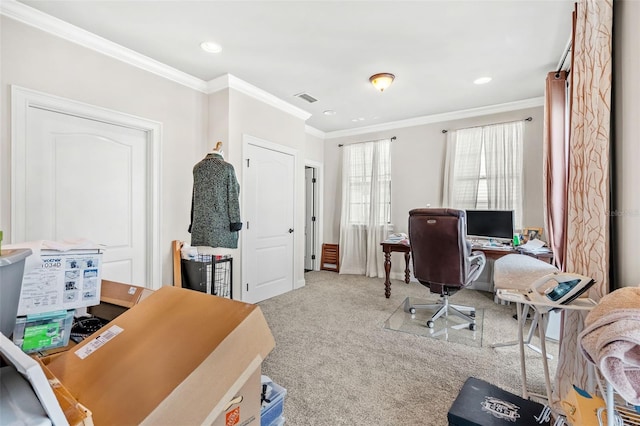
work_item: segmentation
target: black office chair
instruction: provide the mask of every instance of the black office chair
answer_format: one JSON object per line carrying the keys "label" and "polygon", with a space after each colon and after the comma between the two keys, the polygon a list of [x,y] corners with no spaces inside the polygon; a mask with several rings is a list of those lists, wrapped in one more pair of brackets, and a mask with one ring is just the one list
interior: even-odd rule
{"label": "black office chair", "polygon": [[485,255],[481,252],[471,252],[471,245],[466,239],[465,211],[459,210],[439,208],[430,209],[423,208],[410,210],[408,226],[414,277],[423,285],[429,287],[431,293],[439,294],[442,298],[437,304],[430,304],[410,305],[407,310],[413,314],[416,309],[428,309],[436,311],[427,323],[427,327],[433,328],[435,320],[444,315],[453,314],[468,321],[470,330],[476,330],[475,308],[449,304],[448,297],[460,289],[469,285],[478,278],[486,263]]}

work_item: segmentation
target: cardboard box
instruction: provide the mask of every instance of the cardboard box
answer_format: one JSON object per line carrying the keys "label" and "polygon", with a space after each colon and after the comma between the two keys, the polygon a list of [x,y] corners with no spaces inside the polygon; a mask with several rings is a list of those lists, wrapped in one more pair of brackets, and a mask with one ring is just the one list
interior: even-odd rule
{"label": "cardboard box", "polygon": [[70,426],[93,426],[92,413],[85,407],[78,403],[70,393],[50,371],[42,359],[32,356],[32,357],[40,366],[52,389],[58,403],[66,419]]}
{"label": "cardboard box", "polygon": [[[142,287],[106,280],[101,280],[100,304],[86,308],[88,313],[104,320],[110,321],[118,316],[153,293],[153,290]],[[72,349],[77,344],[72,340],[67,342],[66,346],[39,351],[39,355],[46,364],[48,362],[47,358]]]}
{"label": "cardboard box", "polygon": [[58,356],[47,365],[49,369],[81,404],[91,410],[95,424],[106,425],[138,424],[169,425],[183,424],[250,425],[258,426],[260,422],[261,364],[276,343],[258,306],[221,298],[185,289],[165,286],[117,317],[97,333],[79,344],[70,351]]}
{"label": "cardboard box", "polygon": [[114,319],[121,314],[149,296],[154,291],[143,287],[106,280],[102,280],[101,285],[100,305],[88,307],[87,312],[102,319],[110,321]]}

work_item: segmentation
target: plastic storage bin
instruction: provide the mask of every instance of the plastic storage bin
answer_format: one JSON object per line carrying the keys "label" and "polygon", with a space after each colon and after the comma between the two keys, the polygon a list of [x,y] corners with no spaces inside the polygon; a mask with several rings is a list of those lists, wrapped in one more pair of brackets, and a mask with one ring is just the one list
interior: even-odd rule
{"label": "plastic storage bin", "polygon": [[74,310],[62,310],[48,313],[31,315],[17,318],[15,328],[13,334],[13,342],[25,352],[29,353],[66,346],[69,342],[73,321]]}
{"label": "plastic storage bin", "polygon": [[269,400],[269,402],[263,405],[261,409],[261,426],[278,426],[284,424],[284,418],[282,417],[284,405],[284,399],[286,395],[286,389],[273,382],[268,376],[262,376],[261,381],[263,385],[266,385],[271,388],[271,391],[266,393],[265,398]]}
{"label": "plastic storage bin", "polygon": [[7,337],[10,337],[14,327],[20,298],[26,257],[32,254],[31,249],[5,249],[0,256],[0,291],[2,295],[0,299],[0,332]]}

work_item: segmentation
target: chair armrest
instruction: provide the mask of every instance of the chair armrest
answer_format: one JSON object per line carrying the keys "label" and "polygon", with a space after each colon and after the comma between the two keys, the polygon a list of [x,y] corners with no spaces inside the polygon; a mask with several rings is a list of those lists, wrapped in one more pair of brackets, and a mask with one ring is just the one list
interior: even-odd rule
{"label": "chair armrest", "polygon": [[483,264],[486,263],[486,257],[484,253],[480,251],[473,251],[469,257],[468,259],[471,265],[472,264],[482,262]]}
{"label": "chair armrest", "polygon": [[484,253],[480,251],[473,251],[468,259],[469,263],[469,274],[467,279],[467,283],[469,284],[477,279],[484,269],[486,262],[486,258]]}

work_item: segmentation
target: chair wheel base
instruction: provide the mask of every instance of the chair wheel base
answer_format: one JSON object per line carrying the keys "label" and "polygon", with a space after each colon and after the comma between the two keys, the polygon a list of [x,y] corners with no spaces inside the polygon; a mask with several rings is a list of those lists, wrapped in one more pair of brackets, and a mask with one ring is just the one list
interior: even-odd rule
{"label": "chair wheel base", "polygon": [[432,329],[433,327],[434,329],[434,322],[430,320],[428,321],[427,322],[427,327]]}
{"label": "chair wheel base", "polygon": [[409,309],[409,313],[413,315],[414,313],[415,315],[416,311],[415,307],[410,307]]}
{"label": "chair wheel base", "polygon": [[477,327],[476,323],[470,323],[469,326],[469,330],[474,331],[476,331]]}

